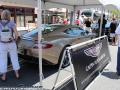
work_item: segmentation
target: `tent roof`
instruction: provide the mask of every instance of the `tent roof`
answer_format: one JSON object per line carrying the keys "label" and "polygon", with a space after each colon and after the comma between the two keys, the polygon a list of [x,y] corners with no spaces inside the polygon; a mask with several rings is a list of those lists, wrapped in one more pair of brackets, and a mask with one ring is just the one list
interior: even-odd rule
{"label": "tent roof", "polygon": [[[117,10],[120,9],[119,5],[120,5],[119,3],[118,5],[118,0],[43,0],[41,1],[45,1],[47,5],[46,4],[47,8],[55,7],[59,7],[63,5],[66,5],[64,7],[68,8],[72,8],[70,6],[74,7],[73,6],[75,7],[75,10],[78,10],[82,8],[92,8],[90,7],[96,8],[94,7],[98,8],[96,7],[102,7],[102,5],[107,9],[113,9]],[[72,9],[73,11],[73,8]]]}
{"label": "tent roof", "polygon": [[[102,5],[106,8],[112,9],[116,9],[116,10],[120,8],[117,0],[40,0],[42,1],[42,5],[41,5],[43,9],[44,7],[44,3],[45,1],[45,5],[46,9],[53,8],[67,8],[73,10],[74,10],[74,6],[76,11],[77,10],[78,10],[82,8],[97,8],[102,7]],[[37,0],[0,0],[1,1],[10,2],[14,2],[18,3],[25,4],[37,7]]]}

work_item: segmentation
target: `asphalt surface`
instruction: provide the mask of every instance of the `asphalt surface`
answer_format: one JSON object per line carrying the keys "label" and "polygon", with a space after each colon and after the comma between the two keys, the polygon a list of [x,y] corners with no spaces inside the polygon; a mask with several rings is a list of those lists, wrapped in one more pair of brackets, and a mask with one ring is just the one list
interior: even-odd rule
{"label": "asphalt surface", "polygon": [[[20,63],[21,68],[20,68],[19,72],[21,76],[21,77],[20,79],[16,79],[15,76],[14,71],[13,71],[11,66],[9,66],[7,74],[7,80],[4,82],[0,81],[0,87],[20,87],[18,86],[22,87],[20,86],[28,87],[32,87],[32,86],[40,81],[39,76],[39,66],[36,64],[31,63],[23,61]],[[46,78],[52,74],[53,74],[58,71],[58,66],[51,66],[47,65],[49,66],[45,65],[45,67],[43,64],[43,70],[44,78]]]}
{"label": "asphalt surface", "polygon": [[116,69],[117,57],[117,53],[118,47],[116,46],[110,46],[112,45],[109,46],[110,50],[111,58],[111,62],[108,67],[105,68],[103,72],[94,82],[89,88],[88,90],[120,90],[120,75],[119,77],[116,73]]}
{"label": "asphalt surface", "polygon": [[[112,60],[110,64],[106,67],[102,73],[103,74],[101,74],[85,89],[88,90],[120,90],[120,78],[117,74],[116,76],[116,67],[117,55],[117,51],[118,47],[116,46],[112,46],[110,45],[109,47],[111,56],[111,60]],[[23,60],[24,61],[20,61],[21,68],[19,72],[20,72],[21,77],[20,79],[16,79],[15,77],[14,70],[13,72],[11,66],[9,66],[7,76],[7,81],[4,82],[0,81],[0,87],[9,87],[7,86],[12,87],[16,87],[21,86],[28,87],[35,86],[39,86],[39,80],[40,82],[39,75],[39,66],[35,64],[26,62]],[[55,66],[43,65],[43,71],[44,79],[43,84],[44,82],[44,88],[48,88],[47,89],[51,90],[52,86],[53,88],[54,83],[58,70],[58,66]],[[70,68],[71,67],[67,67],[66,70],[64,70],[60,72],[61,74],[59,80],[58,80],[59,82],[65,78],[71,75],[70,70],[69,72]]]}

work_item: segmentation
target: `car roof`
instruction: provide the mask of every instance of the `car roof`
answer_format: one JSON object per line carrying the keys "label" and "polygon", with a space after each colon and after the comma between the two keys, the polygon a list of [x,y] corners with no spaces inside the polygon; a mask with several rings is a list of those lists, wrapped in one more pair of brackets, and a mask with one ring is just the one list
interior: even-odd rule
{"label": "car roof", "polygon": [[[49,25],[43,25],[43,27],[46,26],[46,27],[49,26],[61,26],[63,28],[75,27],[79,27],[75,25],[69,25],[57,24],[51,24]],[[32,30],[32,31],[25,34],[22,36],[32,36],[30,35],[34,34],[38,32],[38,29],[36,29]],[[58,32],[62,30],[61,29],[57,29],[57,33]],[[55,33],[56,31],[56,30],[54,31]]]}
{"label": "car roof", "polygon": [[75,26],[77,25],[72,25],[68,24],[70,25],[58,24],[51,24],[49,25],[50,24],[44,26],[57,26],[68,27]]}

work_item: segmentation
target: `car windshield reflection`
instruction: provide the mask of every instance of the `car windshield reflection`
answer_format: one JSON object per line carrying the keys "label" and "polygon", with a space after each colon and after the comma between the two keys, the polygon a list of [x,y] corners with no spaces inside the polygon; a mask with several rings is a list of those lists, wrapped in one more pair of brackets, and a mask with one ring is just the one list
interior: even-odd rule
{"label": "car windshield reflection", "polygon": [[63,25],[49,25],[51,26],[47,26],[43,29],[42,30],[42,34],[46,34],[54,31],[63,27]]}

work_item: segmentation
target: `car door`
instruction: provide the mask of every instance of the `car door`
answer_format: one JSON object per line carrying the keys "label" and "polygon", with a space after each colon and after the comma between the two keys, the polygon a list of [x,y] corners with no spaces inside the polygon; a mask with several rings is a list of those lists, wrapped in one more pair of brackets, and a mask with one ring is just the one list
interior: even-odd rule
{"label": "car door", "polygon": [[[73,33],[76,37],[75,36],[76,39],[73,44],[78,44],[84,42],[88,40],[90,40],[90,38],[86,31],[87,30],[84,30],[78,27],[72,27],[71,29]],[[78,47],[79,48],[81,48],[85,46],[86,45]]]}
{"label": "car door", "polygon": [[71,29],[74,35],[75,35],[76,41],[75,42],[76,44],[81,43],[87,40],[87,35],[86,31],[78,27],[72,27]]}
{"label": "car door", "polygon": [[76,31],[76,32],[73,30],[77,30],[75,27],[73,28],[69,28],[63,32],[66,33],[68,38],[69,38],[70,41],[72,41],[72,45],[74,45],[80,42],[82,42],[82,39],[80,39],[79,34],[80,33]]}

